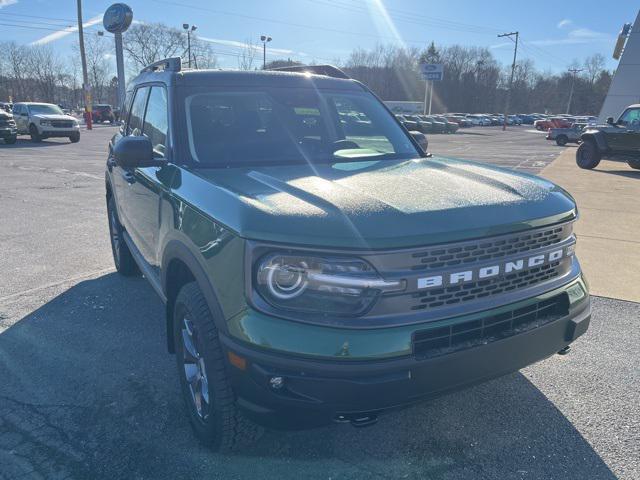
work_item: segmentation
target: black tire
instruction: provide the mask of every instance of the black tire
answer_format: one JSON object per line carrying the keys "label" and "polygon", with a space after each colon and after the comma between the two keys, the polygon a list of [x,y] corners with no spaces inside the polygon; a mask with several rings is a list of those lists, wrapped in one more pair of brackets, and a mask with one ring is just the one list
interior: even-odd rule
{"label": "black tire", "polygon": [[[252,443],[258,440],[264,430],[245,418],[238,409],[235,396],[227,376],[224,359],[224,354],[219,342],[218,333],[213,316],[197,283],[191,282],[183,286],[179,292],[175,301],[173,317],[175,348],[179,379],[189,419],[196,436],[203,443],[213,450],[227,452]],[[187,379],[187,370],[190,370],[191,382]]]}
{"label": "black tire", "polygon": [[627,162],[630,167],[637,170],[640,170],[640,159],[628,159]]}
{"label": "black tire", "polygon": [[593,141],[584,141],[578,148],[576,152],[576,162],[579,167],[583,169],[593,169],[600,163],[601,159],[601,154],[597,147]]}
{"label": "black tire", "polygon": [[4,139],[4,140],[6,144],[15,144],[17,140],[17,136],[11,136],[13,137],[8,137]]}
{"label": "black tire", "polygon": [[69,136],[70,143],[78,143],[80,140],[80,133],[78,132],[76,132]]}
{"label": "black tire", "polygon": [[41,142],[42,138],[38,131],[36,126],[32,124],[31,124],[29,128],[29,132],[31,137],[31,141],[36,142],[36,143]]}
{"label": "black tire", "polygon": [[556,137],[556,144],[559,146],[565,146],[568,142],[568,137],[565,135],[560,135]]}
{"label": "black tire", "polygon": [[113,258],[116,269],[121,275],[129,277],[139,275],[140,271],[123,237],[123,228],[118,218],[113,196],[108,200],[107,207],[109,229]]}

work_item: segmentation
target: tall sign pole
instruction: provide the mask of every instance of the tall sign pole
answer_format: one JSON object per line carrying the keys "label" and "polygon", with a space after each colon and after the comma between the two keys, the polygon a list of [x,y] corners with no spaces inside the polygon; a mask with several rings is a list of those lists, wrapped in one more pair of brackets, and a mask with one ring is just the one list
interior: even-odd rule
{"label": "tall sign pole", "polygon": [[512,36],[515,36],[515,43],[514,54],[508,90],[505,105],[505,111],[502,131],[506,130],[507,123],[508,113],[510,106],[510,100],[516,64],[517,53],[519,36],[519,32],[517,31],[515,32],[506,33],[502,34],[496,36],[500,38],[503,37],[508,37],[510,40]]}
{"label": "tall sign pole", "polygon": [[106,10],[103,19],[103,25],[106,30],[114,34],[115,39],[116,61],[118,84],[118,105],[122,108],[125,98],[125,79],[123,53],[123,39],[122,34],[130,27],[133,17],[133,13],[131,9],[128,5],[121,3],[115,3]]}
{"label": "tall sign pole", "polygon": [[82,0],[77,0],[77,16],[79,39],[79,46],[81,58],[83,81],[83,88],[85,108],[84,113],[86,125],[88,130],[92,130],[92,101],[88,75],[84,44],[82,10]]}
{"label": "tall sign pole", "polygon": [[[434,83],[436,81],[442,81],[444,72],[442,64],[432,64],[422,63],[420,66],[421,74],[425,81],[425,94],[424,99],[423,114],[431,114]],[[427,93],[428,94],[429,101],[427,106]]]}

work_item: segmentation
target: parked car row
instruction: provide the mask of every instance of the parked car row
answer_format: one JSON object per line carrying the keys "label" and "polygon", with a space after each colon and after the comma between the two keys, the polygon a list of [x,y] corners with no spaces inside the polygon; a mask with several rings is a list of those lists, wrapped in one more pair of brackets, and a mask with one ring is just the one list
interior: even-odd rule
{"label": "parked car row", "polygon": [[396,118],[410,131],[415,131],[432,134],[437,133],[454,133],[461,127],[457,122],[448,120],[445,116],[435,115],[396,115]]}
{"label": "parked car row", "polygon": [[80,141],[80,130],[79,123],[73,116],[66,114],[58,105],[38,102],[18,102],[13,104],[11,113],[7,112],[4,108],[0,108],[0,137],[8,144],[15,143],[18,135],[30,135],[32,141],[39,142],[43,139],[51,137],[67,137],[73,143]]}

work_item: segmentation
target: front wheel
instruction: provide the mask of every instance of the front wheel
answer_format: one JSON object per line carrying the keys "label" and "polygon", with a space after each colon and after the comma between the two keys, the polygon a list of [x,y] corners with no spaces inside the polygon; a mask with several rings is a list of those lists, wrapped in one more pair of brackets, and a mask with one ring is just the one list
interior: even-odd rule
{"label": "front wheel", "polygon": [[32,124],[29,128],[29,130],[30,136],[32,141],[37,143],[42,141],[42,136],[40,135],[36,126]]}
{"label": "front wheel", "polygon": [[69,136],[70,143],[78,143],[80,140],[80,133],[78,132],[76,132]]}
{"label": "front wheel", "polygon": [[139,275],[139,269],[123,237],[123,228],[119,221],[113,196],[108,200],[107,209],[109,226],[110,238],[114,263],[117,271],[124,276],[134,276]]}
{"label": "front wheel", "polygon": [[640,159],[630,159],[626,161],[630,167],[634,169],[640,170]]}
{"label": "front wheel", "polygon": [[177,295],[173,314],[174,340],[179,379],[190,422],[198,439],[215,451],[229,451],[257,440],[262,432],[261,428],[251,422],[240,414],[226,371],[223,354],[213,316],[201,291],[194,281],[183,286]]}
{"label": "front wheel", "polygon": [[576,152],[576,162],[579,167],[583,169],[592,169],[596,167],[600,162],[601,158],[601,154],[597,147],[593,141],[584,141],[578,148]]}
{"label": "front wheel", "polygon": [[563,135],[559,135],[556,139],[556,144],[559,146],[564,146],[567,144],[568,140],[567,136]]}

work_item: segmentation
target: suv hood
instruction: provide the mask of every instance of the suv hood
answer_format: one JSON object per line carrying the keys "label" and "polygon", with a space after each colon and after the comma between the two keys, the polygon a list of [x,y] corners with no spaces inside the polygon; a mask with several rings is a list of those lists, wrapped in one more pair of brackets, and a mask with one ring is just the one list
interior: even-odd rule
{"label": "suv hood", "polygon": [[36,114],[38,115],[33,115],[33,117],[38,119],[55,120],[66,120],[64,121],[72,120],[76,120],[75,118],[69,115],[53,114]]}
{"label": "suv hood", "polygon": [[442,158],[422,158],[408,161],[385,161],[342,163],[326,165],[279,166],[197,170],[183,174],[177,192],[198,209],[245,238],[291,244],[330,247],[379,249],[425,245],[495,235],[574,219],[577,213],[574,201],[565,191],[550,182],[534,176],[505,170],[483,164]]}

